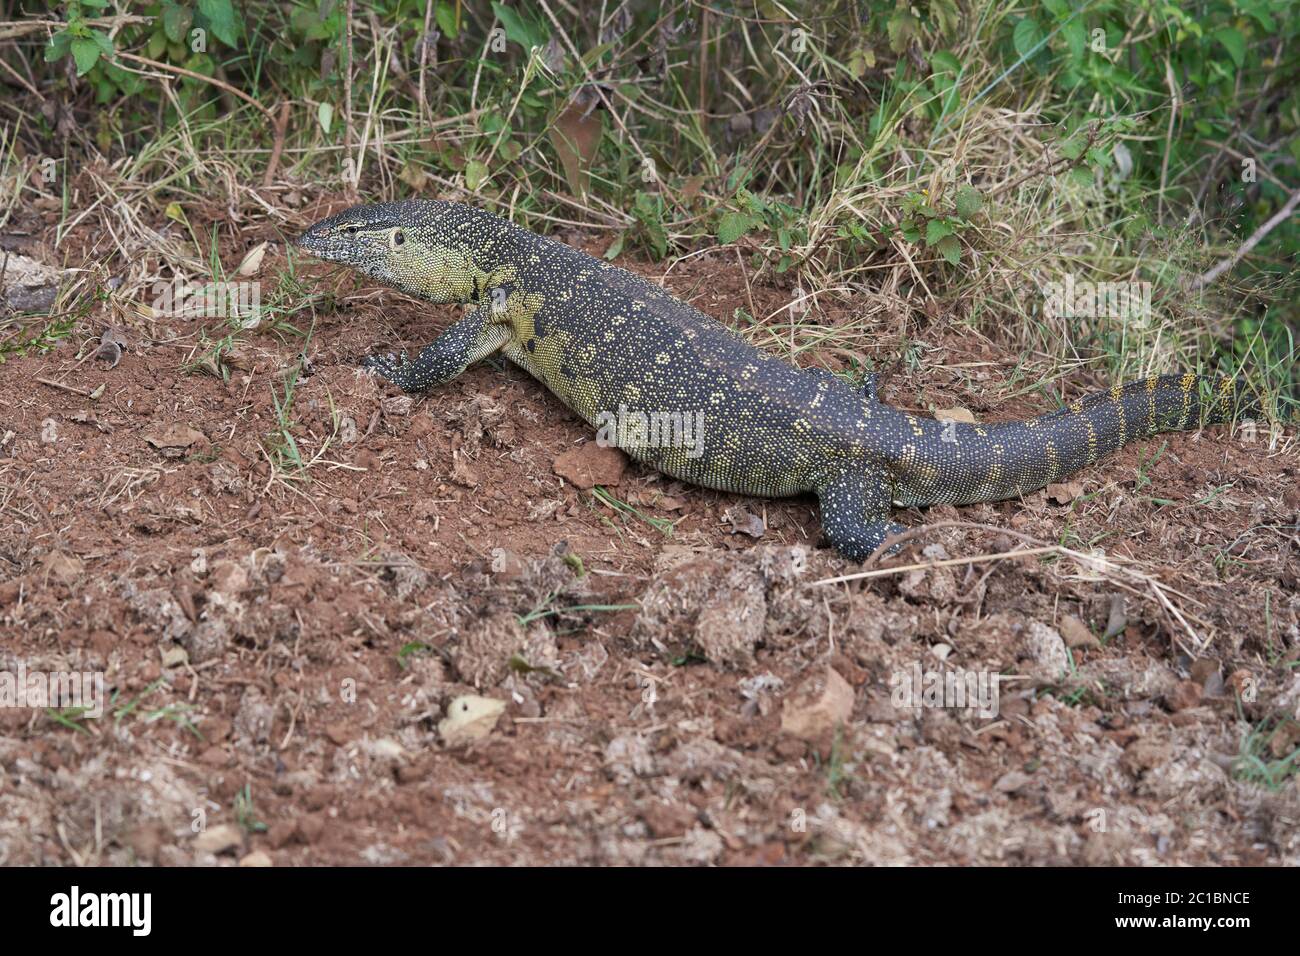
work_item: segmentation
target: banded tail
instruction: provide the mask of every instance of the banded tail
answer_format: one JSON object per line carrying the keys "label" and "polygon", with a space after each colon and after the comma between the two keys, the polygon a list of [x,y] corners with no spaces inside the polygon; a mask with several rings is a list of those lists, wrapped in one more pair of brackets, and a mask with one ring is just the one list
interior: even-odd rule
{"label": "banded tail", "polygon": [[1131,442],[1167,431],[1182,431],[1260,412],[1257,401],[1243,380],[1186,374],[1151,377],[1085,396],[1056,411],[1024,421],[979,426],[927,421],[921,444],[928,446],[937,438],[938,465],[927,467],[928,456],[905,448],[895,463],[894,502],[903,505],[922,505],[943,502],[965,504],[1016,497],[1038,489],[1092,463]]}

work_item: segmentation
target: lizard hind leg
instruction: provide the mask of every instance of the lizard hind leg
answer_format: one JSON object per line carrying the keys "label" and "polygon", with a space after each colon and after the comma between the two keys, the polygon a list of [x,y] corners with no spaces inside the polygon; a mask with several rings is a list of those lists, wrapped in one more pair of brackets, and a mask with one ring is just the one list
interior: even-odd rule
{"label": "lizard hind leg", "polygon": [[[878,402],[877,388],[878,384],[878,374],[874,372],[866,372],[857,389],[868,402]],[[848,378],[834,373],[826,369],[818,367],[809,367],[805,371],[822,379],[840,385],[846,385],[854,387]]]}
{"label": "lizard hind leg", "polygon": [[854,561],[864,561],[890,535],[907,529],[889,520],[892,504],[892,481],[882,468],[847,468],[832,476],[816,489],[821,506],[821,520],[826,537],[843,556]]}

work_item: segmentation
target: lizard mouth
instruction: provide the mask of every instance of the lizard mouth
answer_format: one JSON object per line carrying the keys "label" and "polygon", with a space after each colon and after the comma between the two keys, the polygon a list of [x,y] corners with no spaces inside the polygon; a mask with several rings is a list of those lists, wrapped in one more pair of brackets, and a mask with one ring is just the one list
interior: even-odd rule
{"label": "lizard mouth", "polygon": [[326,240],[325,242],[313,226],[290,242],[297,249],[318,259],[331,260],[335,259],[337,255],[337,250],[332,249]]}

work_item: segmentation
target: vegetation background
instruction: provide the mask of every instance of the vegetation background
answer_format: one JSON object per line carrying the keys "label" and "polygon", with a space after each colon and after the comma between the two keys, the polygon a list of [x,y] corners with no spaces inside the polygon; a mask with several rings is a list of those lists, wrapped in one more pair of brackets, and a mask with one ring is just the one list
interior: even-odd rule
{"label": "vegetation background", "polygon": [[[35,19],[21,2],[0,3],[0,228],[27,202],[58,202],[66,226],[100,216],[106,231],[151,245],[157,258],[130,256],[118,296],[161,278],[224,279],[223,249],[251,216],[279,216],[256,191],[275,183],[372,200],[416,194],[469,198],[543,232],[576,224],[611,234],[610,258],[626,251],[661,259],[731,244],[768,280],[789,284],[793,306],[784,316],[734,316],[759,342],[795,355],[815,345],[855,357],[885,322],[903,344],[889,360],[923,364],[928,328],[958,322],[1012,344],[1025,355],[1024,388],[1047,390],[1054,379],[1086,364],[1103,380],[1182,368],[1247,373],[1284,420],[1294,404],[1300,135],[1300,17],[1292,0],[1211,0],[1183,5],[1152,0],[852,0],[827,3],[738,2],[462,3],[457,0],[301,0],[290,2],[72,0]],[[1043,286],[1069,275],[1077,282],[1150,282],[1153,308],[1147,316],[1063,317],[1044,310]],[[0,355],[48,343],[78,307],[108,293],[109,269],[66,288],[51,322],[11,317],[0,328]],[[830,330],[818,326],[818,303],[868,293],[860,325]],[[188,228],[190,242],[166,242],[156,230],[170,218]],[[290,315],[299,302],[289,293],[262,305]],[[209,228],[196,209],[227,211]]]}

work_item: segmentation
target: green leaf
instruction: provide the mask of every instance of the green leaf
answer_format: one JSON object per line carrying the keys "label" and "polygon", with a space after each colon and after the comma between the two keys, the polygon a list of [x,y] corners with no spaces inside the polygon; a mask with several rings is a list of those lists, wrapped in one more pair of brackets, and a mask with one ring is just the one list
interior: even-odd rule
{"label": "green leaf", "polygon": [[539,46],[544,44],[547,37],[531,23],[520,16],[519,12],[499,2],[492,2],[492,9],[504,28],[507,40],[519,44],[527,51],[533,46]]}
{"label": "green leaf", "polygon": [[1075,160],[1082,156],[1084,151],[1084,143],[1076,139],[1068,139],[1061,142],[1058,146],[1059,152],[1066,158],[1070,160]]}
{"label": "green leaf", "polygon": [[114,84],[117,90],[127,96],[135,96],[145,88],[145,81],[137,75],[125,70],[113,63],[106,61],[101,64],[101,69],[104,73]]}
{"label": "green leaf", "polygon": [[617,258],[624,248],[626,237],[626,233],[620,233],[615,239],[604,253],[604,258],[610,262]]}
{"label": "green leaf", "polygon": [[955,202],[957,215],[963,219],[969,220],[983,209],[984,199],[979,190],[968,184],[964,184],[958,188]]}
{"label": "green leaf", "polygon": [[938,24],[940,30],[945,37],[954,37],[961,22],[962,14],[956,0],[930,0],[929,7],[929,13],[931,21]]}
{"label": "green leaf", "polygon": [[1243,65],[1246,52],[1246,39],[1240,31],[1231,27],[1224,27],[1214,32],[1213,37],[1226,48],[1235,65],[1239,70]]}
{"label": "green leaf", "polygon": [[940,50],[931,55],[930,62],[932,73],[948,73],[955,77],[961,70],[960,63],[955,55],[947,50]]}
{"label": "green leaf", "polygon": [[1082,20],[1076,19],[1066,23],[1061,27],[1061,31],[1071,55],[1076,60],[1084,56],[1087,36],[1085,26]]}
{"label": "green leaf", "polygon": [[438,27],[442,34],[453,41],[458,36],[459,30],[455,9],[449,4],[445,2],[439,2],[435,8],[434,17]]}
{"label": "green leaf", "polygon": [[643,192],[637,192],[632,211],[642,226],[651,251],[658,260],[666,256],[668,248],[668,238],[662,222],[663,210],[662,197],[657,194],[653,195]]}
{"label": "green leaf", "polygon": [[932,219],[928,221],[926,228],[926,246],[934,246],[941,240],[952,235],[953,231],[952,227],[945,221],[941,219]]}
{"label": "green leaf", "polygon": [[46,62],[54,62],[68,55],[70,48],[71,35],[66,30],[62,30],[52,36],[44,52],[44,58]]}
{"label": "green leaf", "polygon": [[472,192],[476,192],[488,177],[489,170],[487,164],[479,160],[470,160],[465,167],[465,175],[466,187]]}
{"label": "green leaf", "polygon": [[329,135],[332,123],[333,111],[332,104],[325,102],[321,102],[318,107],[318,122],[325,134]]}
{"label": "green leaf", "polygon": [[98,60],[102,52],[99,44],[94,39],[87,37],[74,37],[71,41],[71,51],[75,61],[78,76],[83,76],[91,70]]}
{"label": "green leaf", "polygon": [[1026,17],[1017,24],[1013,32],[1013,44],[1016,51],[1022,59],[1028,59],[1037,46],[1041,43],[1044,37],[1042,29],[1036,20],[1030,17]]}
{"label": "green leaf", "polygon": [[919,26],[919,22],[911,13],[904,9],[895,12],[888,20],[886,24],[890,48],[896,53],[901,53],[905,51],[911,38],[917,34]]}
{"label": "green leaf", "polygon": [[1272,33],[1276,31],[1276,22],[1268,11],[1257,4],[1253,9],[1245,11],[1256,20],[1265,31]]}
{"label": "green leaf", "polygon": [[233,48],[238,45],[240,26],[232,4],[231,0],[198,0],[198,9],[207,20],[213,32],[221,42]]}
{"label": "green leaf", "polygon": [[168,42],[164,33],[160,32],[154,32],[150,37],[145,50],[145,55],[152,59],[158,59],[166,49]]}
{"label": "green leaf", "polygon": [[91,33],[91,38],[99,47],[102,55],[106,60],[110,59],[114,56],[115,52],[114,46],[111,38],[104,32],[94,29]]}
{"label": "green leaf", "polygon": [[170,2],[164,4],[162,10],[162,21],[165,34],[171,42],[180,43],[184,41],[193,18],[193,14],[191,9]]}
{"label": "green leaf", "polygon": [[961,245],[955,235],[949,235],[944,237],[937,243],[935,247],[940,254],[952,265],[958,265],[961,257]]}
{"label": "green leaf", "polygon": [[717,232],[717,237],[720,243],[724,245],[732,243],[750,231],[754,224],[754,220],[748,214],[737,212],[729,212],[721,218]]}

